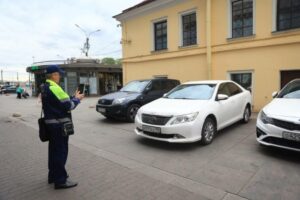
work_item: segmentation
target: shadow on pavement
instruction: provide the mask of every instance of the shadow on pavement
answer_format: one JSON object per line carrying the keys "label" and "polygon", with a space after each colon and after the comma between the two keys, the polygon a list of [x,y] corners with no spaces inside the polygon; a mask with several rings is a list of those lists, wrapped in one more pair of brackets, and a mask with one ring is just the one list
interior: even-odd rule
{"label": "shadow on pavement", "polygon": [[129,122],[128,122],[124,120],[118,119],[112,119],[102,118],[98,120],[102,123],[110,124],[111,125],[115,125],[113,124],[117,125],[128,124],[134,124]]}
{"label": "shadow on pavement", "polygon": [[245,124],[241,122],[237,122],[219,131],[218,132],[216,137],[221,136],[223,136],[225,134],[230,134],[230,132],[232,132],[236,131],[236,129],[244,130],[248,126],[255,126],[256,119],[250,119],[250,121],[249,122]]}
{"label": "shadow on pavement", "polygon": [[181,151],[179,152],[185,151],[189,151],[201,148],[204,147],[206,147],[199,142],[191,143],[170,143],[161,141],[153,140],[145,138],[137,137],[139,138],[136,138],[137,143],[144,145],[148,147],[154,148],[162,150],[171,151]]}
{"label": "shadow on pavement", "polygon": [[258,143],[258,152],[266,156],[283,161],[290,162],[298,164],[300,164],[300,152],[292,151],[284,149],[277,148],[275,147],[271,147],[260,145]]}

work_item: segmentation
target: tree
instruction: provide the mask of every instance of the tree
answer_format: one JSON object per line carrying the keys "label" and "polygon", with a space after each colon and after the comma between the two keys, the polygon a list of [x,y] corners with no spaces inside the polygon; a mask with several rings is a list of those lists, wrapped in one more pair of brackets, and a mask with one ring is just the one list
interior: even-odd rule
{"label": "tree", "polygon": [[107,65],[115,65],[116,64],[116,60],[115,59],[110,57],[105,57],[107,58],[103,58],[101,62],[102,64]]}
{"label": "tree", "polygon": [[122,59],[116,59],[115,62],[117,65],[122,65]]}

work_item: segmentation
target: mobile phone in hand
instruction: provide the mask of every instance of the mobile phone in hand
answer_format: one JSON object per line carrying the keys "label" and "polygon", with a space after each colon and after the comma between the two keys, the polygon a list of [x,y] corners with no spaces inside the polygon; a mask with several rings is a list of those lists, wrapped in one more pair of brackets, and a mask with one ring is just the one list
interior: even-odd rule
{"label": "mobile phone in hand", "polygon": [[83,94],[85,90],[85,84],[81,84],[78,86],[78,90],[80,94]]}

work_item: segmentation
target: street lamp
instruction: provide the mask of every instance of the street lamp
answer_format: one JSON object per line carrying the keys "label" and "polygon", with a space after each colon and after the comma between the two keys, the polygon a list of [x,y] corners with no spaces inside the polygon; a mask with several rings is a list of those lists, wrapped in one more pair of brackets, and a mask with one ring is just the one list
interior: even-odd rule
{"label": "street lamp", "polygon": [[74,25],[81,30],[85,35],[86,37],[86,41],[83,48],[82,47],[82,52],[85,53],[86,57],[88,57],[88,52],[90,48],[89,39],[89,37],[93,34],[101,31],[102,30],[98,29],[94,31],[87,33],[89,32],[87,32],[81,27],[77,24]]}

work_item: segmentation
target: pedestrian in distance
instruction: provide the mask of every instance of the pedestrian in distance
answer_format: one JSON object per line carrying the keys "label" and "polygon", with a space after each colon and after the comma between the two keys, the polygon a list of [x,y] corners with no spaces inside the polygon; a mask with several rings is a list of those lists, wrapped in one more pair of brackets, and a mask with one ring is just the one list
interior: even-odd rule
{"label": "pedestrian in distance", "polygon": [[24,89],[22,93],[22,97],[26,99],[28,99],[26,98],[30,96],[29,95],[27,91],[27,90]]}
{"label": "pedestrian in distance", "polygon": [[64,73],[60,67],[56,66],[49,66],[46,70],[46,83],[41,86],[41,91],[42,107],[44,114],[46,129],[49,134],[48,165],[49,172],[48,173],[48,183],[50,184],[54,183],[54,189],[64,189],[71,188],[77,186],[76,182],[71,181],[65,168],[67,160],[68,154],[68,145],[69,135],[74,134],[73,122],[72,121],[71,111],[75,109],[84,97],[85,96],[78,91],[76,91],[75,95],[71,97],[61,88],[59,84],[61,77]]}
{"label": "pedestrian in distance", "polygon": [[22,98],[22,94],[24,90],[23,89],[19,84],[16,86],[16,88],[17,98],[20,99]]}
{"label": "pedestrian in distance", "polygon": [[90,86],[88,82],[85,84],[85,96],[90,96]]}

